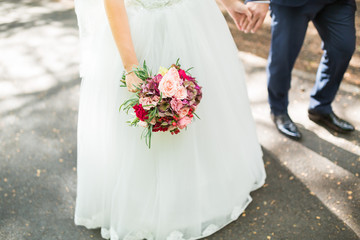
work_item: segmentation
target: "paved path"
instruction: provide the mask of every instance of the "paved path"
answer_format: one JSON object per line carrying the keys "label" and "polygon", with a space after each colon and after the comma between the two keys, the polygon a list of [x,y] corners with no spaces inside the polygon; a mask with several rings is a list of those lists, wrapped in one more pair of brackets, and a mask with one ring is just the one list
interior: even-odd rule
{"label": "paved path", "polygon": [[[101,239],[99,230],[90,230],[74,226],[73,221],[74,205],[76,193],[76,128],[79,86],[78,70],[78,46],[76,22],[71,2],[67,1],[58,2],[9,0],[1,3],[0,10],[0,240],[50,240],[55,239],[74,240]],[[207,240],[270,239],[310,239],[323,240],[330,239],[351,240],[360,239],[360,184],[359,180],[360,168],[360,89],[350,85],[343,85],[334,105],[336,112],[350,120],[356,125],[357,131],[350,135],[336,134],[316,125],[307,119],[306,114],[309,93],[314,77],[310,74],[295,71],[291,99],[290,114],[299,125],[304,135],[303,141],[295,142],[287,139],[278,134],[270,120],[266,96],[265,60],[245,53],[240,53],[248,75],[248,88],[254,116],[257,124],[259,138],[263,147],[268,178],[265,187],[253,193],[254,200],[239,220],[212,236]]]}

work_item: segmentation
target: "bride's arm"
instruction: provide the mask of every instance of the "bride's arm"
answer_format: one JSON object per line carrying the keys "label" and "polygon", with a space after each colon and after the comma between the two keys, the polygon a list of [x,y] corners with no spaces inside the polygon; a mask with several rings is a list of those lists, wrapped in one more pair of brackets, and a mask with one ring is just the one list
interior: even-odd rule
{"label": "bride's arm", "polygon": [[[105,8],[109,23],[113,36],[121,57],[125,70],[129,72],[135,67],[139,65],[136,55],[133,43],[131,36],[127,13],[125,7],[124,0],[104,0]],[[127,85],[130,91],[136,91],[134,85],[137,86],[142,81],[137,78],[135,74],[131,74],[127,75],[127,80],[126,78]]]}

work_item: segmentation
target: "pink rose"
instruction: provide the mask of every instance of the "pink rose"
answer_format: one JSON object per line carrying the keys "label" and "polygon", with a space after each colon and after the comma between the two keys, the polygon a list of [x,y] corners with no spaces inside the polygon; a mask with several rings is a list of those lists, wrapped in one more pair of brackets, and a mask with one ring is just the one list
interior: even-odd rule
{"label": "pink rose", "polygon": [[159,103],[160,97],[156,95],[152,97],[151,100],[151,104],[155,106]]}
{"label": "pink rose", "polygon": [[185,87],[181,86],[180,87],[176,93],[175,96],[175,98],[183,100],[182,99],[188,98],[187,97],[187,89]]}
{"label": "pink rose", "polygon": [[153,106],[149,106],[147,105],[151,105],[151,98],[149,97],[142,97],[139,99],[139,103],[143,106],[144,109],[148,110]]}
{"label": "pink rose", "polygon": [[178,72],[176,68],[174,67],[172,67],[163,77],[159,84],[159,89],[161,93],[162,93],[164,98],[171,97],[173,97],[177,92],[180,87],[180,84],[181,80]]}
{"label": "pink rose", "polygon": [[183,106],[182,101],[175,98],[173,98],[170,103],[173,110],[178,113]]}
{"label": "pink rose", "polygon": [[142,97],[139,99],[139,103],[143,106],[144,109],[149,110],[153,107],[157,105],[159,101],[160,97],[159,96],[155,96],[151,98],[149,97]]}
{"label": "pink rose", "polygon": [[192,118],[186,116],[182,118],[177,122],[179,128],[182,129],[183,129],[189,124],[192,122]]}
{"label": "pink rose", "polygon": [[180,118],[184,118],[187,114],[188,115],[190,108],[189,107],[185,107],[181,109],[178,111],[178,113]]}

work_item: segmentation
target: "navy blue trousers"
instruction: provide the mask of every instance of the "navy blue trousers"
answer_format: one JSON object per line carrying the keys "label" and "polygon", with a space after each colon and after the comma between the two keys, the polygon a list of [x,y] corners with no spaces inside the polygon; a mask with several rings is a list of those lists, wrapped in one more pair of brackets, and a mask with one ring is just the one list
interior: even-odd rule
{"label": "navy blue trousers", "polygon": [[355,15],[356,7],[354,1],[344,0],[312,0],[303,6],[299,7],[288,7],[271,3],[272,31],[272,37],[267,69],[268,77],[268,95],[271,111],[276,115],[286,113],[289,101],[288,94],[291,84],[291,74],[294,64],[302,46],[305,36],[309,21],[313,22],[323,42],[322,47],[324,52],[317,73],[316,82],[311,92],[311,95],[309,108],[320,113],[329,113],[332,111],[331,104],[334,99],[354,51],[356,39],[355,30]]}

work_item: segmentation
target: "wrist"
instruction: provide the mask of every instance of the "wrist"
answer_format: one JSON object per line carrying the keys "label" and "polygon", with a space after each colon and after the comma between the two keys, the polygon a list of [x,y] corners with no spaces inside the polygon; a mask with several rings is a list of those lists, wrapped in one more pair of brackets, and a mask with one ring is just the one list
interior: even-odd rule
{"label": "wrist", "polygon": [[221,1],[223,5],[227,10],[231,9],[231,8],[234,4],[234,3],[238,1],[239,0],[221,0]]}
{"label": "wrist", "polygon": [[138,67],[139,64],[136,62],[137,63],[124,64],[124,68],[127,73],[131,72],[134,68]]}

